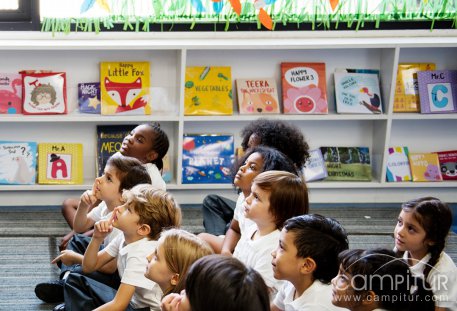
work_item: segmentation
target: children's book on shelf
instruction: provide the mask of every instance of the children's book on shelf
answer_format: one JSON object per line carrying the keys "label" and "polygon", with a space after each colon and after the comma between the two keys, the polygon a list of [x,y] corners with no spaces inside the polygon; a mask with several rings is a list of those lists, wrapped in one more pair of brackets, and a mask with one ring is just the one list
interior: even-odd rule
{"label": "children's book on shelf", "polygon": [[96,163],[96,173],[98,177],[103,175],[105,166],[108,159],[115,153],[119,151],[122,145],[123,140],[137,125],[124,124],[126,125],[98,125],[96,131],[96,139],[97,143],[96,148],[96,156],[97,154]]}
{"label": "children's book on shelf", "polygon": [[100,87],[100,82],[93,82],[91,83],[78,83],[78,97],[79,111],[82,113],[101,114]]}
{"label": "children's book on shelf", "polygon": [[373,114],[378,114],[382,113],[382,106],[380,89],[379,84],[379,73],[357,73],[351,72],[335,71],[334,75],[335,85],[335,91],[336,107],[337,113]]}
{"label": "children's book on shelf", "polygon": [[182,173],[182,184],[226,183],[232,183],[231,172],[232,166],[234,159],[234,135],[200,134],[193,135],[189,134],[183,136]]}
{"label": "children's book on shelf", "polygon": [[163,161],[162,177],[163,179],[166,183],[170,183],[172,179],[172,173],[171,168],[170,157],[168,153],[163,157],[162,161]]}
{"label": "children's book on shelf", "polygon": [[36,142],[1,141],[0,142],[0,184],[35,184],[36,176],[36,166],[37,146]]}
{"label": "children's book on shelf", "polygon": [[398,147],[392,147],[388,148],[387,167],[386,176],[388,182],[394,182],[411,181],[412,179],[408,156],[409,152],[408,147],[396,146]]}
{"label": "children's book on shelf", "polygon": [[418,77],[418,81],[420,101],[421,113],[428,114],[453,113],[457,112],[457,70],[436,70],[434,71],[420,71],[417,73]]}
{"label": "children's book on shelf", "polygon": [[240,114],[279,114],[280,110],[276,82],[274,78],[268,78],[260,79],[262,78],[253,79],[236,79],[236,83],[238,104]]}
{"label": "children's book on shelf", "polygon": [[457,180],[457,150],[451,150],[447,151],[443,151],[437,152],[439,160],[441,172],[443,180]]}
{"label": "children's book on shelf", "polygon": [[440,170],[440,165],[439,161],[438,154],[434,153],[409,153],[409,159],[411,170],[412,178],[413,182],[429,182],[442,181],[442,176]]}
{"label": "children's book on shelf", "polygon": [[321,150],[319,149],[315,149],[309,151],[310,156],[307,161],[303,169],[303,173],[306,182],[309,182],[317,180],[325,179],[328,175],[326,167]]}
{"label": "children's book on shelf", "polygon": [[22,99],[23,97],[23,114],[67,114],[66,91],[66,74],[63,72],[52,72],[32,71],[28,70],[26,71],[21,71],[23,88]]}
{"label": "children's book on shelf", "polygon": [[419,90],[418,89],[417,72],[420,71],[431,70],[435,70],[435,63],[400,63],[398,67],[394,99],[394,105],[393,112],[420,112]]}
{"label": "children's book on shelf", "polygon": [[285,62],[281,64],[281,78],[282,86],[283,108],[285,114],[328,114],[326,75],[326,70],[325,63],[311,63],[303,62],[299,63]]}
{"label": "children's book on shelf", "polygon": [[186,67],[185,78],[184,115],[233,115],[233,113],[231,67],[227,66],[194,66],[192,67]]}
{"label": "children's book on shelf", "polygon": [[328,174],[326,181],[371,181],[372,177],[371,168],[370,156],[368,147],[320,147],[324,159]]}
{"label": "children's book on shelf", "polygon": [[38,143],[38,184],[83,184],[83,145],[78,143]]}
{"label": "children's book on shelf", "polygon": [[0,73],[0,114],[22,114],[22,78],[20,74],[12,73]]}
{"label": "children's book on shelf", "polygon": [[101,115],[151,115],[150,92],[150,63],[145,61],[143,62],[100,62],[100,81],[101,103]]}

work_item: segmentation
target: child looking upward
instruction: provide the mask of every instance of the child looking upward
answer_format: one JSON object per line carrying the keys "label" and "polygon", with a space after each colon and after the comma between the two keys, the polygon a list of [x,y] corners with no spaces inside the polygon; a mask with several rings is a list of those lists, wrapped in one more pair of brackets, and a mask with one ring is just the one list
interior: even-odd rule
{"label": "child looking upward", "polygon": [[274,277],[279,280],[287,280],[276,296],[271,307],[271,311],[285,310],[292,311],[305,310],[313,311],[341,309],[332,305],[332,288],[330,284],[331,279],[338,274],[338,254],[349,247],[346,231],[337,221],[315,214],[292,217],[286,221],[281,232],[278,246],[272,253],[273,258],[272,262]]}
{"label": "child looking upward", "polygon": [[[122,155],[136,158],[144,164],[151,178],[151,184],[158,189],[166,190],[166,185],[162,178],[161,173],[163,166],[163,158],[167,153],[169,146],[169,141],[167,135],[162,129],[158,123],[145,123],[137,126],[125,137],[119,151]],[[68,199],[63,202],[62,213],[69,226],[73,229],[73,225],[76,212],[78,206],[79,200],[75,199]],[[73,230],[62,238],[60,249],[65,249],[69,241],[74,234]],[[91,236],[92,232],[87,229],[85,235]]]}
{"label": "child looking upward", "polygon": [[178,229],[171,229],[163,231],[159,240],[157,247],[154,252],[147,257],[149,263],[145,275],[149,279],[157,283],[162,290],[164,296],[173,293],[180,293],[184,288],[186,276],[189,268],[196,260],[204,256],[212,254],[214,252],[208,244],[194,235],[184,230]]}
{"label": "child looking upward", "polygon": [[239,259],[246,265],[253,268],[261,274],[274,295],[282,283],[274,278],[271,263],[271,254],[279,242],[280,232],[286,220],[292,217],[300,215],[307,214],[309,209],[308,194],[307,188],[305,182],[299,177],[291,173],[282,171],[268,171],[260,174],[254,178],[250,194],[246,199],[243,205],[245,217],[253,221],[255,223],[246,229],[236,247],[233,256]]}
{"label": "child looking upward", "polygon": [[[140,183],[150,183],[150,177],[146,169],[139,160],[131,157],[127,157],[117,153],[109,158],[105,167],[104,174],[96,179],[91,190],[85,191],[81,197],[75,219],[75,226],[76,230],[83,232],[92,227],[98,221],[109,218],[114,208],[122,204],[122,191],[131,188]],[[37,297],[47,302],[59,302],[63,301],[63,279],[67,277],[70,271],[81,272],[80,265],[82,261],[83,255],[90,241],[89,237],[82,235],[75,235],[70,242],[66,250],[62,250],[59,256],[57,256],[51,263],[56,263],[61,267],[60,279],[58,280],[38,284],[35,289]],[[120,283],[116,275],[100,273],[94,273],[91,277],[115,287]],[[106,245],[120,233],[117,229],[105,238],[104,245]],[[95,208],[91,207],[101,201]]]}
{"label": "child looking upward", "polygon": [[211,255],[200,258],[192,265],[187,275],[185,285],[187,289],[179,294],[170,294],[162,299],[161,310],[164,311],[269,311],[269,299],[267,287],[261,276],[254,269],[247,267],[241,262],[235,258],[218,255]]}
{"label": "child looking upward", "polygon": [[[116,262],[121,284],[118,290],[96,281],[85,275],[71,273],[65,284],[65,306],[72,310],[120,310],[146,308],[153,310],[159,310],[162,291],[158,285],[145,277],[148,255],[155,251],[162,228],[179,227],[181,222],[181,211],[178,205],[171,195],[150,185],[141,184],[123,192],[124,204],[115,209],[111,218],[96,223],[93,237],[84,255],[82,266],[84,274],[90,273],[111,262]],[[103,250],[99,251],[100,246],[107,235],[112,231],[114,227],[120,230],[124,233],[119,235]]]}
{"label": "child looking upward", "polygon": [[395,244],[396,249],[409,264],[413,275],[423,278],[430,286],[436,298],[436,310],[457,310],[457,268],[452,259],[443,251],[452,222],[452,212],[447,204],[434,197],[424,197],[409,201],[403,204],[394,232]]}

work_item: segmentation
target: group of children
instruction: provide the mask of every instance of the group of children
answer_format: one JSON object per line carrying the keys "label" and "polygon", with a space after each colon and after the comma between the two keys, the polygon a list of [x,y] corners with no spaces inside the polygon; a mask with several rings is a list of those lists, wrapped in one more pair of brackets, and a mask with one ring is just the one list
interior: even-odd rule
{"label": "group of children", "polygon": [[[308,146],[300,130],[283,121],[259,119],[243,129],[243,147],[246,152],[234,165],[233,185],[240,191],[236,204],[217,196],[208,197],[203,207],[205,227],[210,224],[211,230],[198,236],[180,229],[181,213],[179,205],[160,182],[161,160],[168,148],[168,137],[157,124],[141,124],[124,139],[120,152],[109,159],[103,175],[96,179],[92,189],[83,193],[76,208],[72,227],[75,232],[84,233],[93,227],[93,235],[76,234],[64,241],[62,252],[52,261],[61,267],[60,280],[38,284],[35,289],[36,296],[47,302],[62,302],[53,310],[147,310],[180,311],[219,310],[224,311],[247,310],[377,310],[457,310],[457,269],[451,258],[442,250],[453,219],[448,205],[435,198],[421,198],[403,204],[394,232],[396,249],[350,250],[346,231],[336,220],[316,214],[309,214],[308,190],[299,172],[308,157]],[[68,199],[63,208],[67,212],[75,207]]]}

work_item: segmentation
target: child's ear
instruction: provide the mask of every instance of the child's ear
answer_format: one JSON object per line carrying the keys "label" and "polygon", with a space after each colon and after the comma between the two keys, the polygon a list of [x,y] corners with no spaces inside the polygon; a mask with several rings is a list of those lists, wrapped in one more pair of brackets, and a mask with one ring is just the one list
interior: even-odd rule
{"label": "child's ear", "polygon": [[151,151],[147,154],[146,159],[149,161],[147,162],[151,162],[157,159],[158,157],[158,153],[155,151]]}
{"label": "child's ear", "polygon": [[172,277],[170,281],[171,285],[176,286],[178,284],[180,275],[177,273],[175,273]]}
{"label": "child's ear", "polygon": [[306,274],[312,273],[316,268],[317,266],[316,262],[310,257],[306,257],[308,258],[305,258],[300,269],[301,273]]}
{"label": "child's ear", "polygon": [[151,231],[151,229],[149,225],[145,224],[141,224],[139,228],[138,229],[138,234],[142,236],[148,236]]}

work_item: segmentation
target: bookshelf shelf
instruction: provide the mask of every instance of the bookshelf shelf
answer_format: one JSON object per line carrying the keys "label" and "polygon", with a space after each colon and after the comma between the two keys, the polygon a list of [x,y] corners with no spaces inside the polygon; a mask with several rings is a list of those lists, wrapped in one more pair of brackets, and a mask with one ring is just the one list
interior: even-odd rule
{"label": "bookshelf shelf", "polygon": [[[186,66],[231,66],[232,78],[269,77],[275,78],[280,92],[280,76],[279,63],[284,62],[325,62],[329,108],[329,115],[266,115],[262,117],[289,121],[300,128],[312,149],[322,146],[366,146],[370,148],[373,178],[372,182],[309,182],[311,203],[343,203],[358,202],[377,203],[402,202],[417,196],[432,195],[449,202],[457,202],[457,182],[417,183],[385,183],[387,148],[393,146],[408,146],[411,152],[425,152],[456,149],[457,114],[428,115],[407,113],[393,113],[393,102],[397,65],[401,62],[435,62],[438,69],[457,69],[457,30],[425,30],[412,33],[407,31],[308,32],[167,33],[104,33],[96,34],[78,33],[64,34],[9,32],[0,33],[0,65],[3,72],[16,72],[23,69],[46,69],[67,72],[67,97],[69,114],[40,116],[0,115],[1,140],[49,142],[78,142],[84,145],[83,157],[85,182],[81,185],[0,185],[1,205],[59,205],[67,196],[79,197],[95,177],[95,129],[98,124],[134,124],[153,121],[159,121],[170,138],[170,157],[174,179],[167,187],[181,203],[201,203],[206,194],[215,193],[236,199],[236,192],[230,184],[182,184],[180,175],[182,157],[181,153],[182,135],[188,133],[229,133],[235,135],[235,146],[241,143],[240,130],[251,121],[257,119],[258,115],[240,115],[236,108],[233,116],[184,116],[184,74]],[[153,98],[153,114],[149,116],[102,116],[77,113],[76,83],[98,81],[99,65],[100,61],[121,61],[149,61],[151,65],[151,86],[160,89],[160,96]],[[334,105],[333,71],[337,68],[379,68],[384,113],[380,115],[337,114]],[[236,95],[233,106],[237,107]]]}

